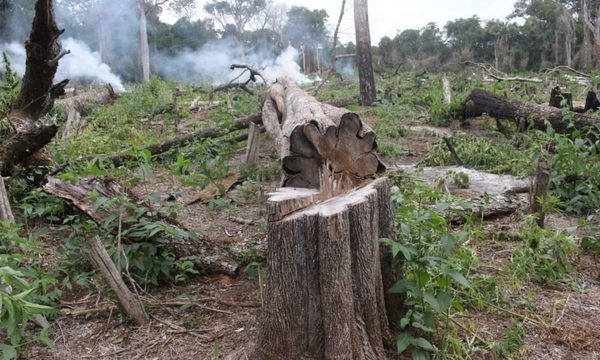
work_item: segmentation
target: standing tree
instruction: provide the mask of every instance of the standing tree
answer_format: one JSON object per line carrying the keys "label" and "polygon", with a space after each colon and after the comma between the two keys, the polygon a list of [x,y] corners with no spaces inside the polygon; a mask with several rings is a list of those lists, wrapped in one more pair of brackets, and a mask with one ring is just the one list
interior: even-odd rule
{"label": "standing tree", "polygon": [[354,14],[357,49],[356,61],[358,66],[361,98],[361,103],[368,106],[373,104],[376,98],[376,91],[372,60],[371,45],[371,41],[368,16],[368,0],[354,0]]}
{"label": "standing tree", "polygon": [[204,5],[204,10],[214,18],[221,26],[225,31],[228,27],[228,25],[233,25],[238,35],[242,35],[254,17],[265,10],[267,5],[266,0],[213,0]]}
{"label": "standing tree", "polygon": [[136,0],[139,13],[140,43],[140,57],[142,69],[142,76],[144,83],[150,80],[150,54],[148,38],[148,33],[147,16],[154,12],[160,11],[162,6],[168,3],[176,10],[192,9],[195,2],[194,0]]}

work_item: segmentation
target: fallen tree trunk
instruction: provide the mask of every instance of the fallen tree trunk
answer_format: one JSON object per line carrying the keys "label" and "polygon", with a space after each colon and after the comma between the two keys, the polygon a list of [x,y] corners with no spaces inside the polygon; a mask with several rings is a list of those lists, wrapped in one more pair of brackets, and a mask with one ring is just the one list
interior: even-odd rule
{"label": "fallen tree trunk", "polygon": [[283,186],[288,187],[320,188],[320,172],[324,164],[329,166],[335,177],[335,187],[342,189],[355,187],[364,180],[385,169],[375,152],[376,148],[375,133],[367,124],[363,123],[358,115],[347,110],[319,103],[315,98],[309,95],[292,82],[282,81],[273,84],[269,87],[263,109],[263,121],[268,133],[278,144],[283,164],[284,175]]}
{"label": "fallen tree trunk", "polygon": [[[412,165],[405,165],[395,169],[412,175],[418,180],[441,187],[441,189],[468,200],[469,207],[460,201],[450,205],[446,215],[447,220],[453,224],[460,224],[465,222],[467,217],[475,217],[483,220],[492,219],[512,214],[517,211],[527,209],[529,204],[527,194],[530,189],[530,179],[519,179],[509,175],[500,175],[488,173],[461,166],[449,166],[427,167],[420,169]],[[468,179],[467,188],[453,182],[451,174],[464,173]]]}
{"label": "fallen tree trunk", "polygon": [[379,258],[379,237],[387,237],[392,220],[392,213],[387,179],[382,178],[352,192],[308,207],[291,214],[279,213],[280,209],[288,209],[296,191],[300,203],[296,204],[297,209],[305,205],[308,194],[306,189],[284,189],[272,194],[267,206],[273,220],[268,222],[268,243],[269,255],[267,259],[266,291],[258,336],[255,345],[230,357],[244,359],[385,359],[384,342],[391,337],[385,306],[383,281]]}
{"label": "fallen tree trunk", "polygon": [[[180,231],[192,233],[177,221],[150,209],[144,212],[137,222],[123,221],[120,228],[117,219],[115,221],[115,214],[120,214],[125,211],[119,205],[108,201],[117,197],[131,198],[113,179],[91,177],[81,179],[75,184],[50,177],[43,187],[44,191],[61,198],[87,215],[99,225],[107,228],[107,230],[116,235],[120,231],[125,232],[134,225],[145,222],[160,221]],[[237,272],[240,264],[220,245],[210,243],[193,234],[186,239],[182,240],[171,239],[164,247],[180,258],[194,256],[194,263],[198,271],[206,273],[222,273],[234,276]],[[130,236],[126,238],[132,242],[143,240]],[[148,207],[136,205],[141,208]]]}
{"label": "fallen tree trunk", "polygon": [[573,112],[569,112],[567,117],[563,114],[563,110],[532,103],[527,103],[509,99],[480,89],[474,89],[466,101],[463,108],[463,114],[464,118],[468,118],[480,116],[485,113],[495,118],[502,119],[511,120],[519,124],[526,124],[529,120],[534,128],[541,130],[546,130],[546,120],[551,124],[555,131],[562,133],[567,133],[570,131],[568,117],[572,116],[573,122],[575,129],[583,129],[591,126],[600,124],[600,119],[595,117]]}
{"label": "fallen tree trunk", "polygon": [[[53,85],[54,76],[57,70],[59,60],[69,52],[63,50],[58,40],[62,32],[58,28],[54,18],[53,0],[38,0],[35,5],[35,13],[30,36],[26,43],[26,50],[27,56],[25,73],[22,80],[19,94],[7,117],[15,131],[0,144],[0,176],[9,175],[16,164],[23,163],[49,143],[55,135],[58,129],[54,126],[36,126],[36,121],[51,110],[55,98],[64,93],[64,88],[67,84],[68,80]],[[44,162],[49,162],[48,156],[37,156]]]}

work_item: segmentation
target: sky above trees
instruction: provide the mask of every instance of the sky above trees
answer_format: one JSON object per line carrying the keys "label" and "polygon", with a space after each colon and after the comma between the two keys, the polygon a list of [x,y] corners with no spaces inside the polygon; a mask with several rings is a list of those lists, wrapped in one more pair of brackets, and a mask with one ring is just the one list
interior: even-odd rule
{"label": "sky above trees", "polygon": [[[384,36],[394,37],[398,31],[424,27],[430,22],[434,22],[441,26],[452,20],[463,17],[470,17],[476,14],[481,20],[504,19],[513,11],[515,0],[454,0],[450,1],[440,0],[369,0],[369,13],[372,41],[375,45]],[[286,4],[290,7],[294,5],[306,7],[310,9],[325,9],[329,15],[329,27],[333,28],[341,7],[341,0],[275,0]],[[354,26],[352,13],[353,9],[352,1],[348,1],[347,13],[340,29],[340,38],[343,43],[354,41]],[[202,9],[206,1],[198,0],[196,17],[206,17],[207,15]],[[176,21],[176,16],[165,13],[161,18],[170,23]]]}

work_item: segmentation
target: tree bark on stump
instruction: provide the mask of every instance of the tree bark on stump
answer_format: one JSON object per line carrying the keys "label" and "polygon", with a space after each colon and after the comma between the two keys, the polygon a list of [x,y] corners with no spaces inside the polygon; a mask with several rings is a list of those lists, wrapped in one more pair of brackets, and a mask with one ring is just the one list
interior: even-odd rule
{"label": "tree bark on stump", "polygon": [[[480,89],[474,89],[466,101],[463,108],[463,114],[464,118],[477,117],[486,113],[494,118],[501,119],[511,120],[517,123],[525,123],[530,119],[534,128],[544,131],[546,127],[547,120],[558,133],[567,133],[571,131],[569,127],[569,121],[565,119],[565,115],[562,109],[558,109],[532,103],[527,103],[509,99]],[[600,119],[583,114],[572,112],[568,112],[572,117],[575,129],[582,129],[591,126],[600,124]]]}
{"label": "tree bark on stump", "polygon": [[[25,73],[22,80],[19,94],[7,117],[15,131],[0,144],[0,175],[9,175],[16,164],[22,163],[35,154],[51,141],[58,131],[57,127],[52,125],[37,127],[35,122],[52,109],[54,99],[63,93],[68,80],[53,86],[53,81],[60,59],[69,52],[63,51],[58,39],[62,32],[58,28],[54,18],[54,13],[52,0],[38,0],[35,5],[35,15],[30,36],[26,43],[27,60]],[[39,160],[48,163],[48,156],[40,155]]]}
{"label": "tree bark on stump", "polygon": [[311,206],[288,215],[279,214],[282,202],[291,201],[296,197],[304,201],[310,194],[301,188],[295,196],[296,189],[284,189],[272,195],[268,203],[269,213],[274,215],[268,225],[268,247],[266,285],[262,319],[256,346],[248,353],[241,355],[253,359],[384,359],[384,340],[390,337],[379,254],[379,237],[389,235],[393,226],[387,179],[382,178],[354,191]]}
{"label": "tree bark on stump", "polygon": [[363,123],[358,115],[347,110],[321,103],[291,82],[281,81],[273,84],[269,87],[263,108],[263,122],[271,138],[275,140],[279,147],[282,160],[284,187],[320,188],[320,174],[324,164],[330,166],[336,180],[335,186],[339,189],[350,189],[357,186],[365,179],[371,178],[374,174],[385,170],[385,166],[376,155],[375,133],[367,124]]}

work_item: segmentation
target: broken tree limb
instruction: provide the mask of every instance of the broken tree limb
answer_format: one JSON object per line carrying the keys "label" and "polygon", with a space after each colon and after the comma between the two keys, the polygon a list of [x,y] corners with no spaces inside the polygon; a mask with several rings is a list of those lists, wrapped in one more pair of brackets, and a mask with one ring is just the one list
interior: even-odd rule
{"label": "broken tree limb", "polygon": [[261,129],[254,123],[250,123],[248,139],[245,161],[248,164],[252,164],[257,162],[259,149],[260,137]]}
{"label": "broken tree limb", "polygon": [[292,82],[283,81],[273,84],[267,92],[267,97],[263,106],[263,122],[271,138],[277,142],[282,160],[284,173],[283,186],[288,187],[319,188],[320,184],[319,172],[326,163],[331,167],[339,188],[346,188],[358,185],[362,181],[385,169],[376,154],[375,133],[367,124],[363,123],[358,115],[343,109],[337,109],[323,105]]}
{"label": "broken tree limb", "polygon": [[128,288],[124,282],[120,274],[105,248],[100,238],[96,234],[91,242],[90,252],[89,257],[94,266],[98,269],[109,286],[115,293],[124,312],[133,318],[138,325],[144,325],[148,323],[149,318],[141,302]]}
{"label": "broken tree limb", "polygon": [[472,65],[478,67],[483,70],[486,75],[493,79],[497,81],[507,81],[526,82],[541,83],[545,82],[541,79],[537,78],[511,77],[504,73],[500,71],[490,64],[484,63],[479,63],[470,61],[466,61],[465,64]]}
{"label": "broken tree limb", "polygon": [[[388,236],[383,232],[392,224],[380,224],[392,220],[391,207],[381,203],[380,193],[388,188],[387,178],[382,178],[350,193],[311,206],[286,216],[276,216],[282,220],[268,222],[268,246],[266,286],[262,317],[255,346],[246,354],[236,354],[240,359],[386,359],[383,343],[390,335],[385,307],[383,282],[379,259],[379,237]],[[278,200],[284,198],[288,199],[296,189],[283,189],[285,196],[273,195],[268,202],[269,213],[276,213],[280,206]],[[299,198],[305,198],[304,189],[299,189]],[[384,203],[390,202],[388,196]]]}
{"label": "broken tree limb", "polygon": [[456,151],[449,138],[443,135],[443,139],[447,147],[456,166],[463,166],[465,165],[458,155]]}
{"label": "broken tree limb", "polygon": [[[114,219],[114,214],[118,214],[123,211],[116,203],[108,201],[117,197],[129,198],[128,194],[124,191],[116,181],[106,178],[89,177],[80,179],[76,184],[62,181],[56,178],[50,177],[42,189],[48,193],[60,197],[95,221],[100,226],[108,226],[107,230],[116,235],[119,230],[118,224],[111,224],[110,218]],[[234,277],[239,267],[239,263],[231,257],[229,253],[219,245],[211,243],[192,233],[187,239],[171,239],[164,247],[180,258],[193,256],[195,266],[200,272],[209,273],[223,273]],[[185,227],[175,220],[167,216],[159,216],[159,212],[148,210],[138,220],[142,222],[161,221],[179,230],[188,231]],[[123,222],[121,231],[125,231],[137,223]],[[133,242],[141,240],[129,235],[126,240]],[[98,204],[110,204],[105,206],[98,206]]]}
{"label": "broken tree limb", "polygon": [[[527,125],[528,121],[531,121],[534,128],[545,131],[546,127],[546,121],[550,123],[556,132],[563,133],[568,133],[570,130],[570,122],[565,117],[563,110],[541,105],[533,103],[527,103],[509,99],[480,89],[474,89],[466,100],[463,109],[463,114],[464,118],[478,117],[485,113],[495,118],[500,119],[512,120],[514,123]],[[572,116],[574,128],[579,130],[588,127],[600,124],[600,119],[595,117],[573,112],[568,112],[567,118]]]}
{"label": "broken tree limb", "polygon": [[[58,131],[55,126],[36,127],[36,121],[52,109],[54,100],[57,95],[64,92],[64,87],[68,81],[64,81],[53,87],[53,82],[62,48],[57,39],[62,32],[58,28],[54,18],[53,0],[38,0],[35,5],[35,13],[31,33],[25,45],[27,57],[25,73],[21,82],[20,91],[7,117],[16,131],[7,137],[0,145],[0,175],[8,175],[16,164],[23,163],[49,143]],[[39,155],[39,159],[46,163],[50,162],[47,156]]]}

